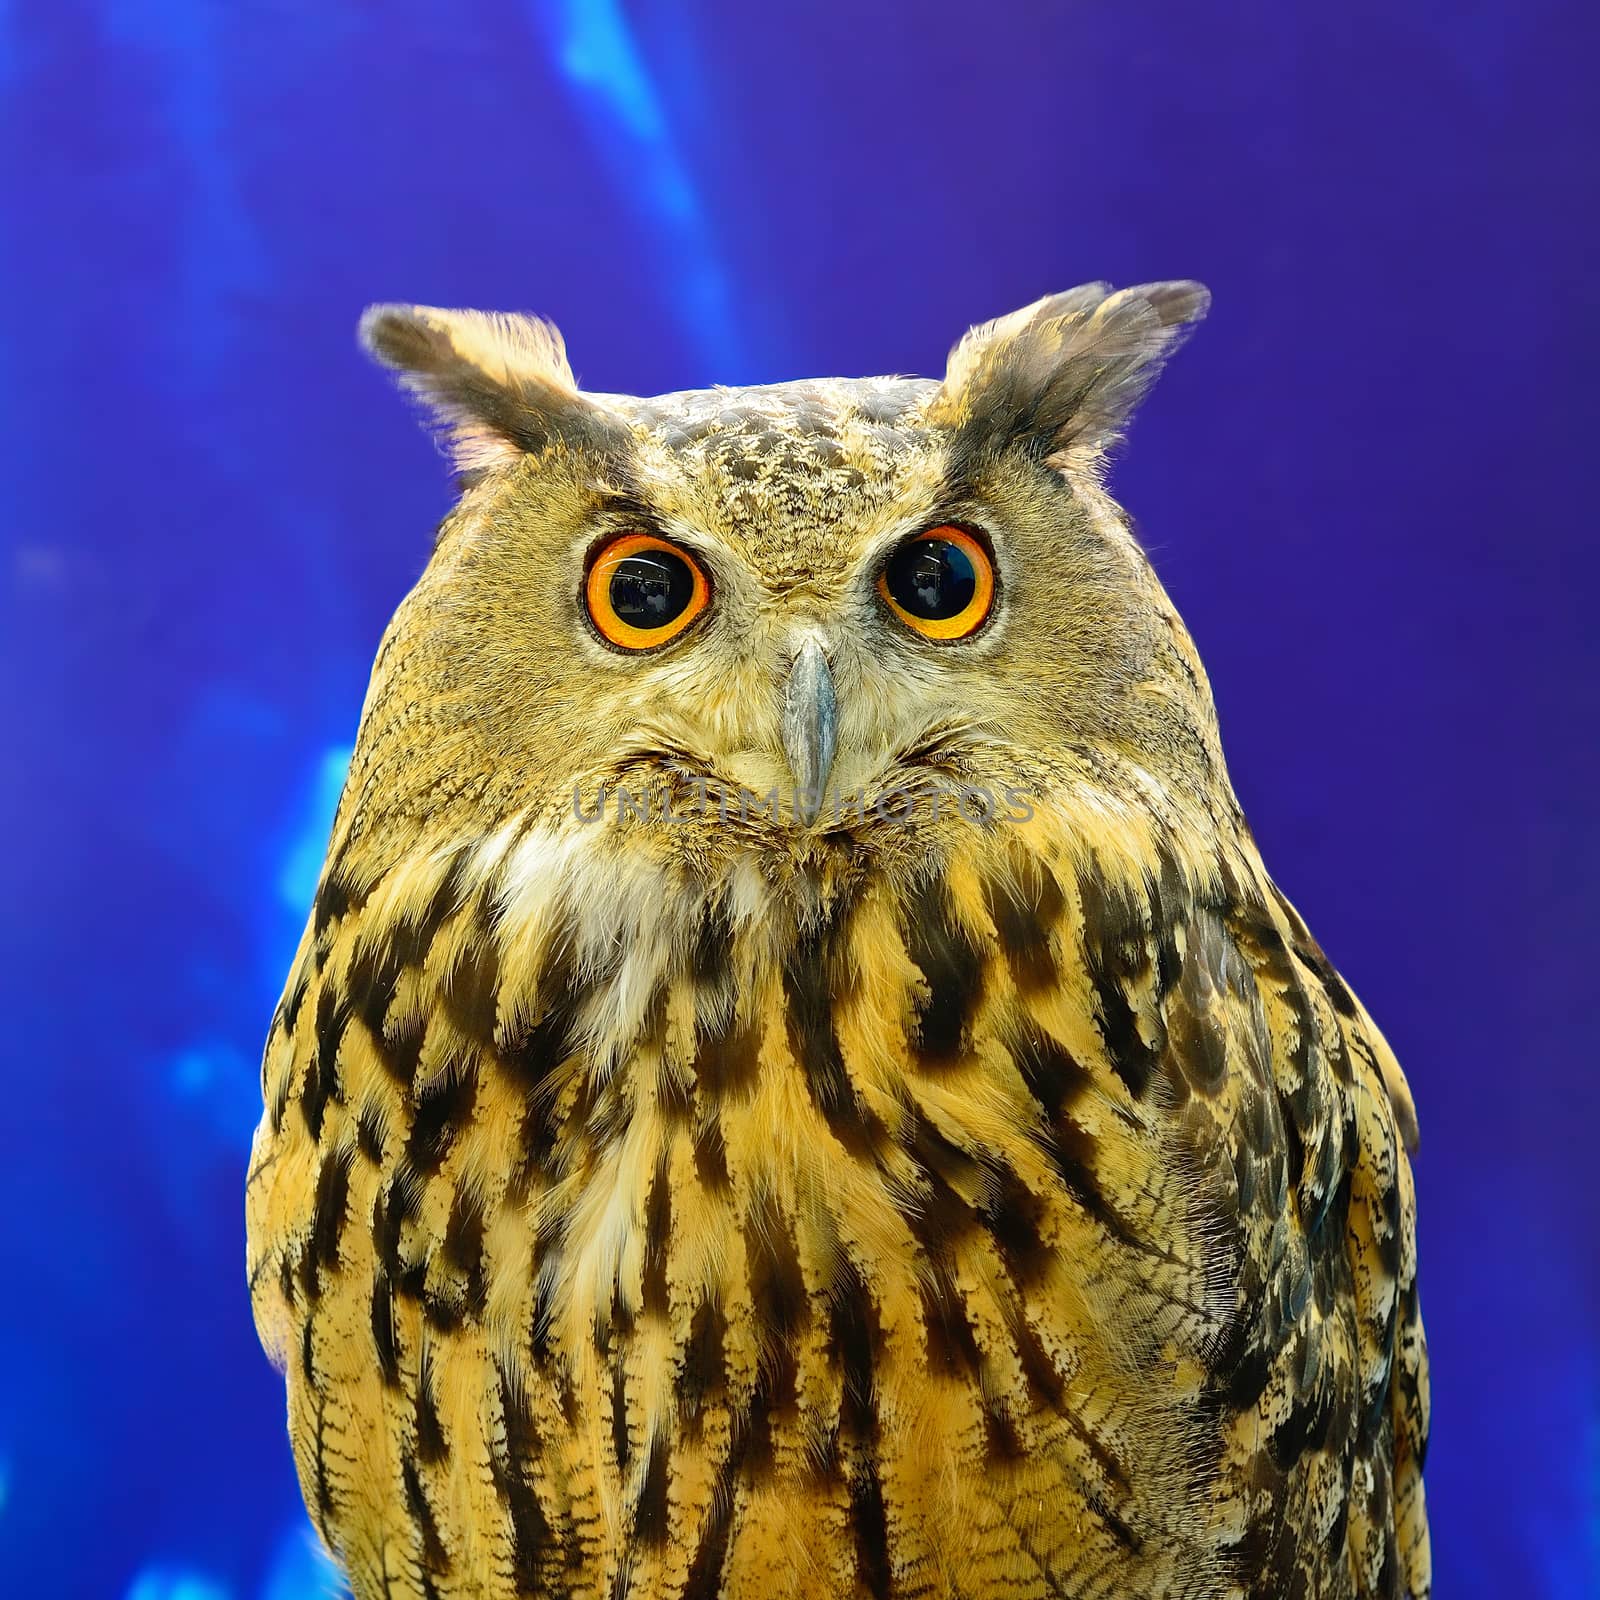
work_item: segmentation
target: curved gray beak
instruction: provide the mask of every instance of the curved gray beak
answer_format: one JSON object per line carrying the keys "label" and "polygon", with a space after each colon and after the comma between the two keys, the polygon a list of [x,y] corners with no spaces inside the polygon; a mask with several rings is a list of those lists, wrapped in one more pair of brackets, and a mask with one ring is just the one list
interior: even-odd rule
{"label": "curved gray beak", "polygon": [[814,823],[822,808],[836,748],[836,700],[834,683],[825,653],[815,637],[802,644],[791,665],[785,688],[782,721],[782,737],[787,758],[796,786],[796,809],[804,824]]}

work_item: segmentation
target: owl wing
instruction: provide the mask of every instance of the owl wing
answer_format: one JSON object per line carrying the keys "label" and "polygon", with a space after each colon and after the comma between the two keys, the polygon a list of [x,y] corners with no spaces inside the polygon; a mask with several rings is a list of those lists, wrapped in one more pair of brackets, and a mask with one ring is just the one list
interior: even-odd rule
{"label": "owl wing", "polygon": [[1172,878],[1147,885],[1146,905],[1084,894],[1085,942],[1100,1028],[1119,1074],[1158,1080],[1198,1170],[1199,1190],[1217,1210],[1204,1226],[1221,1252],[1222,1281],[1236,1286],[1219,1328],[1201,1335],[1209,1398],[1221,1420],[1218,1543],[1261,1598],[1295,1593],[1424,1599],[1431,1591],[1431,1563],[1421,1474],[1428,1432],[1428,1368],[1416,1284],[1415,1199],[1407,1146],[1415,1144],[1415,1116],[1403,1075],[1386,1042],[1281,894],[1267,882],[1261,893],[1228,884],[1209,897],[1176,888]]}
{"label": "owl wing", "polygon": [[[1418,1300],[1415,1193],[1409,1155],[1417,1147],[1417,1119],[1403,1072],[1380,1031],[1328,961],[1293,907],[1273,888],[1269,919],[1237,917],[1236,939],[1251,968],[1270,1039],[1273,1084],[1290,1160],[1291,1218],[1300,1225],[1314,1292],[1296,1317],[1281,1319],[1274,1373],[1281,1373],[1291,1408],[1274,1440],[1274,1456],[1292,1464],[1287,1526],[1321,1541],[1300,1546],[1306,1553],[1342,1549],[1359,1596],[1410,1595],[1422,1600],[1431,1592],[1431,1561],[1422,1476],[1429,1424],[1428,1362]],[[1320,1429],[1321,1393],[1353,1381],[1351,1420],[1341,1429]],[[1270,1377],[1257,1408],[1262,1419],[1277,1416],[1282,1405]]]}
{"label": "owl wing", "polygon": [[458,856],[417,852],[390,869],[376,889],[351,890],[335,865],[326,874],[268,1038],[261,1077],[266,1111],[256,1135],[246,1193],[249,1281],[259,1335],[287,1378],[289,1431],[307,1509],[360,1596],[454,1593],[445,1575],[473,1573],[484,1593],[546,1592],[565,1553],[566,1525],[544,1526],[552,1490],[534,1474],[528,1395],[492,1329],[526,1322],[532,1233],[506,1195],[523,1135],[520,1094],[494,1045],[494,980],[474,890]]}

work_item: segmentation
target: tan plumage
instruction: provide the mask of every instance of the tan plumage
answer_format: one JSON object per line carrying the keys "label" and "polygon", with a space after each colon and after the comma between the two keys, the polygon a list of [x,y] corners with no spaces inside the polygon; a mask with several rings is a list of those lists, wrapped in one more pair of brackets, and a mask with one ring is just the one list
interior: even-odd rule
{"label": "tan plumage", "polygon": [[[263,1340],[288,1373],[290,1431],[308,1507],[360,1596],[1425,1597],[1431,1586],[1421,1472],[1428,1372],[1416,1297],[1410,1099],[1387,1045],[1267,876],[1228,784],[1200,661],[1098,474],[1104,451],[1205,292],[1184,284],[1072,290],[969,335],[944,381],[836,381],[636,399],[579,394],[555,335],[526,322],[399,307],[369,313],[365,336],[440,418],[467,483],[431,563],[384,638],[312,917],[270,1033],[248,1200],[252,1296]],[[676,642],[640,655],[609,649],[584,617],[585,558],[605,534],[641,526],[687,548],[711,572],[712,604]],[[873,577],[906,535],[942,523],[979,529],[992,545],[999,589],[988,625],[954,644],[921,640],[886,611]],[[784,680],[811,640],[838,684],[834,792],[861,800],[808,823],[792,801]],[[996,802],[964,816],[956,791]]]}

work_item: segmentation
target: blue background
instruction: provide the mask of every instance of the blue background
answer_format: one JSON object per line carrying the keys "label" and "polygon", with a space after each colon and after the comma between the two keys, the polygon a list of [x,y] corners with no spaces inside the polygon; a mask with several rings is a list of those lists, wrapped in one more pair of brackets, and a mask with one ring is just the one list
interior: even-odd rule
{"label": "blue background", "polygon": [[139,1600],[301,1600],[330,1586],[306,1540],[283,1431],[281,1387],[256,1348],[244,1288],[241,1183],[257,1102],[257,1052],[306,908],[379,629],[423,562],[448,493],[444,468],[351,337],[361,305],[377,298],[543,311],[559,320],[586,385],[639,392],[827,372],[937,371],[964,325],[1086,278],[1203,277],[1217,309],[1150,401],[1116,477],[1212,670],[1235,780],[1271,867],[1395,1043],[1420,1103],[1423,1299],[1433,1351],[1435,1434],[1428,1476],[1441,1596],[1600,1596],[1600,1377],[1595,1010],[1597,851],[1596,408],[1595,22],[1583,4],[1178,3],[620,6],[611,0],[266,4],[192,0],[0,0],[0,439],[5,456],[0,932],[0,1592]]}

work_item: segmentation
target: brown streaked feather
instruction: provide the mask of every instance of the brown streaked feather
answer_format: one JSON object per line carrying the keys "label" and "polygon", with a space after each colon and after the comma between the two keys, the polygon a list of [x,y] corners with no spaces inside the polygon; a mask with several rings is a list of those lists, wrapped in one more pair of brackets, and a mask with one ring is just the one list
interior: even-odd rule
{"label": "brown streaked feather", "polygon": [[[268,1078],[291,1081],[277,1133],[265,1123],[250,1197],[259,1315],[290,1352],[291,1417],[309,1499],[341,1559],[407,1593],[765,1593],[800,1572],[808,1593],[942,1594],[958,1572],[989,1572],[979,1593],[1090,1594],[1109,1582],[1160,1594],[1379,1595],[1396,1569],[1425,1593],[1419,1467],[1427,1398],[1415,1299],[1409,1175],[1371,1026],[1328,996],[1269,885],[1221,898],[1176,864],[1127,880],[1069,830],[1037,828],[1026,842],[992,836],[941,875],[845,897],[773,938],[780,901],[753,918],[709,951],[660,928],[649,969],[663,999],[640,1013],[607,1002],[623,973],[518,956],[505,869],[466,893],[435,864],[397,869],[360,910],[331,917],[321,971],[268,1050]],[[593,1019],[625,1017],[622,1032],[595,1037]],[[731,1004],[717,974],[748,972]],[[546,1102],[529,1145],[530,1100]]]}

